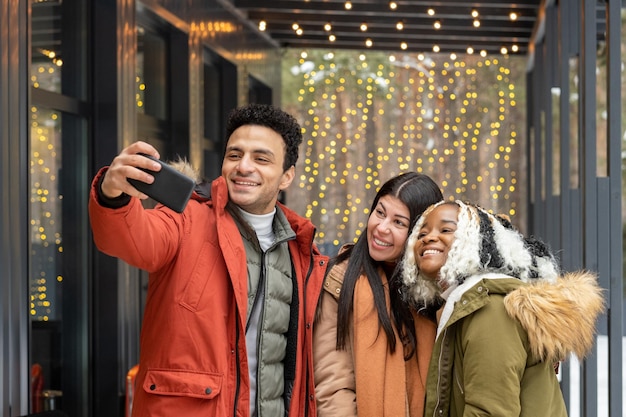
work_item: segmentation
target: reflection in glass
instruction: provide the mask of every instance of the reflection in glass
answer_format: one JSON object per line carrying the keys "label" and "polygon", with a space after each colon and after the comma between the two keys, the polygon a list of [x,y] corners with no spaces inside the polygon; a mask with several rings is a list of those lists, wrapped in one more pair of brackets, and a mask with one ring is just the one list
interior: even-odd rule
{"label": "reflection in glass", "polygon": [[561,137],[560,126],[561,120],[560,109],[561,89],[558,87],[551,87],[551,103],[552,125],[552,136],[553,146],[552,150],[554,157],[552,163],[552,184],[551,195],[557,196],[561,194],[561,175],[560,171],[561,167],[561,160],[560,156],[561,148]]}
{"label": "reflection in glass", "polygon": [[608,100],[607,81],[608,74],[607,69],[606,50],[607,44],[605,40],[599,40],[596,52],[596,98],[597,102],[596,109],[596,154],[597,158],[596,165],[596,173],[598,177],[608,177],[608,126],[607,121],[608,113],[607,104]]}
{"label": "reflection in glass", "polygon": [[32,11],[32,18],[31,57],[32,61],[31,80],[31,84],[33,87],[60,93],[61,91],[61,77],[63,65],[62,42],[61,38],[62,34],[61,16],[62,14],[62,0],[49,0],[47,1],[31,1]]}
{"label": "reflection in glass", "polygon": [[[626,83],[626,77],[622,75],[622,85],[620,85],[622,109],[621,115],[622,149],[626,151],[626,114],[624,114],[626,107],[623,103],[626,103],[626,90],[624,86]],[[626,6],[622,2],[621,18],[622,22],[621,29],[621,53],[622,63],[621,61],[622,68],[626,67],[626,63],[624,61],[626,58]],[[622,207],[626,209],[626,181],[622,181]],[[626,226],[626,210],[622,209],[622,221]],[[626,171],[626,166],[624,166],[625,159],[622,155],[622,172]],[[626,241],[623,245],[624,249],[623,259],[626,259]]]}
{"label": "reflection in glass", "polygon": [[144,71],[144,55],[142,52],[143,39],[145,35],[145,29],[139,25],[137,28],[137,39],[138,49],[136,57],[136,92],[135,97],[137,113],[141,114],[145,114],[145,88],[146,90]]}
{"label": "reflection in glass", "polygon": [[569,59],[569,78],[570,88],[569,86],[570,96],[569,101],[570,105],[569,109],[570,115],[570,135],[569,139],[570,159],[570,189],[578,189],[580,180],[579,175],[579,153],[580,145],[579,122],[580,115],[579,108],[579,99],[580,95],[579,88],[579,74],[578,76],[579,60],[576,56]]}
{"label": "reflection in glass", "polygon": [[168,76],[167,71],[169,67],[168,62],[169,53],[167,45],[167,41],[163,35],[140,26],[137,27],[137,75],[136,82],[137,86],[136,97],[137,109],[138,113],[152,116],[160,120],[167,120],[169,116],[168,99]]}
{"label": "reflection in glass", "polygon": [[31,282],[31,315],[33,319],[47,321],[60,319],[60,310],[58,304],[57,284],[60,285],[63,279],[59,272],[59,256],[63,251],[61,235],[60,208],[62,197],[59,193],[58,184],[58,174],[60,162],[60,140],[61,118],[59,113],[48,110],[40,110],[34,106],[31,112],[31,159],[30,164],[31,186],[31,248],[33,276]]}
{"label": "reflection in glass", "polygon": [[32,331],[32,345],[31,352],[33,372],[37,372],[41,382],[38,386],[33,387],[31,404],[33,412],[42,411],[50,407],[51,393],[55,393],[55,401],[60,402],[61,390],[61,334],[63,286],[62,263],[63,246],[61,214],[62,196],[59,185],[59,177],[61,165],[61,132],[62,120],[59,112],[34,106],[31,109],[31,144],[30,167],[31,188],[30,199],[30,260],[31,264],[30,287],[30,315]]}

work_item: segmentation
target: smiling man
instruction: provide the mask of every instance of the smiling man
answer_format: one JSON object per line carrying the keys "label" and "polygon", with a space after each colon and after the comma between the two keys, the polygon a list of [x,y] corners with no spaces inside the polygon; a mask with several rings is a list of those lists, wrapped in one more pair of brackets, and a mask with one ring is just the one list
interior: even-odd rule
{"label": "smiling man", "polygon": [[234,130],[229,138],[222,166],[222,176],[226,179],[230,201],[248,213],[260,215],[269,213],[274,211],[279,191],[287,188],[291,183],[295,174],[295,168],[292,162],[285,157],[286,146],[280,134],[271,128],[257,125],[243,125]]}
{"label": "smiling man", "polygon": [[[129,178],[152,184],[154,178],[142,169],[159,171],[160,165],[139,153],[159,158],[158,150],[144,142],[133,143],[97,174],[93,182],[90,200],[90,217],[95,242],[100,250],[150,273],[148,294],[142,329],[140,367],[136,381],[133,416],[166,416],[199,415],[272,417],[277,416],[302,417],[315,415],[311,341],[314,310],[320,294],[327,258],[321,255],[313,242],[315,229],[312,224],[277,201],[279,193],[288,188],[294,178],[299,146],[302,140],[301,128],[293,117],[273,106],[249,105],[232,110],[227,127],[227,141],[220,177],[210,183],[197,181],[196,189],[183,212],[178,213],[161,205],[145,210],[140,201],[148,197],[127,182]],[[188,173],[194,170],[182,163],[181,169]]]}

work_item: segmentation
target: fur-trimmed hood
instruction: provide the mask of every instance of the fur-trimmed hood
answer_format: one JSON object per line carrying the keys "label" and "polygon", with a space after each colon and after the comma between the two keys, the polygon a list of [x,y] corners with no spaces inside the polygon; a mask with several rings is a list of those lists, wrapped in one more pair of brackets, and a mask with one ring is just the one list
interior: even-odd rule
{"label": "fur-trimmed hood", "polygon": [[171,166],[178,171],[191,178],[197,183],[199,183],[202,181],[201,177],[199,173],[191,164],[186,158],[179,157],[179,158],[173,161],[166,162]]}
{"label": "fur-trimmed hood", "polygon": [[529,347],[533,357],[540,361],[557,362],[566,359],[569,354],[575,354],[581,361],[594,345],[597,319],[605,307],[603,295],[595,274],[587,271],[579,271],[558,277],[555,282],[540,280],[524,283],[512,277],[495,274],[478,275],[470,277],[461,285],[457,287],[449,294],[439,320],[438,335],[447,326],[449,321],[456,321],[492,302],[491,297],[498,295],[503,297],[503,305],[508,315],[519,323],[527,333]]}
{"label": "fur-trimmed hood", "polygon": [[195,181],[196,185],[191,198],[195,200],[204,201],[210,199],[211,191],[211,182],[203,179],[199,173],[186,158],[179,158],[173,161],[169,161],[168,164],[178,171],[191,178]]}
{"label": "fur-trimmed hood", "polygon": [[443,204],[455,204],[459,209],[455,239],[450,248],[446,262],[440,270],[438,282],[444,287],[449,288],[462,284],[467,277],[489,273],[497,273],[516,277],[525,282],[539,279],[554,282],[559,274],[559,269],[555,258],[545,243],[533,238],[527,238],[514,228],[507,217],[502,215],[495,215],[476,205],[459,201],[442,201],[427,208],[417,222],[408,238],[405,253],[401,263],[401,271],[405,295],[408,301],[418,307],[423,306],[436,305],[440,300],[440,286],[429,278],[422,276],[417,266],[414,251],[420,231],[428,214],[433,210]]}
{"label": "fur-trimmed hood", "polygon": [[599,314],[603,313],[605,305],[602,290],[597,283],[597,275],[586,271],[579,271],[561,276],[554,282],[539,280],[528,285],[523,285],[508,294],[504,299],[504,305],[508,314],[519,322],[527,332],[531,349],[534,356],[545,361],[557,361],[566,359],[571,352],[582,360],[592,347],[595,341],[596,323]]}

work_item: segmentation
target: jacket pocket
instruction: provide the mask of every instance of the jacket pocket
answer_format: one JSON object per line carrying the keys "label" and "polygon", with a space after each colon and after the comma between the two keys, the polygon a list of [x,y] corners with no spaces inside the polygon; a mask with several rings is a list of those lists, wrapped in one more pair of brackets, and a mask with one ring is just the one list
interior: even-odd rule
{"label": "jacket pocket", "polygon": [[463,384],[461,380],[461,375],[460,377],[456,369],[453,370],[453,375],[457,388],[462,396],[463,394],[464,396],[464,388]]}
{"label": "jacket pocket", "polygon": [[219,395],[222,389],[223,375],[221,374],[206,373],[184,370],[151,369],[147,371],[143,386],[144,391],[152,395],[178,396],[205,399],[212,399]]}

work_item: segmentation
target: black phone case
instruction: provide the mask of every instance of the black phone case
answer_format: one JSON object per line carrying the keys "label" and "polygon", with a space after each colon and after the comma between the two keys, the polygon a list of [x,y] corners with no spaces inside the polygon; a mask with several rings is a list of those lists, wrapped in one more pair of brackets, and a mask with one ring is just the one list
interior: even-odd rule
{"label": "black phone case", "polygon": [[177,212],[180,213],[184,210],[192,194],[195,184],[194,180],[178,171],[166,163],[149,155],[143,154],[142,155],[157,162],[162,166],[161,170],[157,172],[141,168],[144,171],[154,176],[155,180],[151,185],[147,183],[133,179],[127,179],[134,187],[156,201]]}

